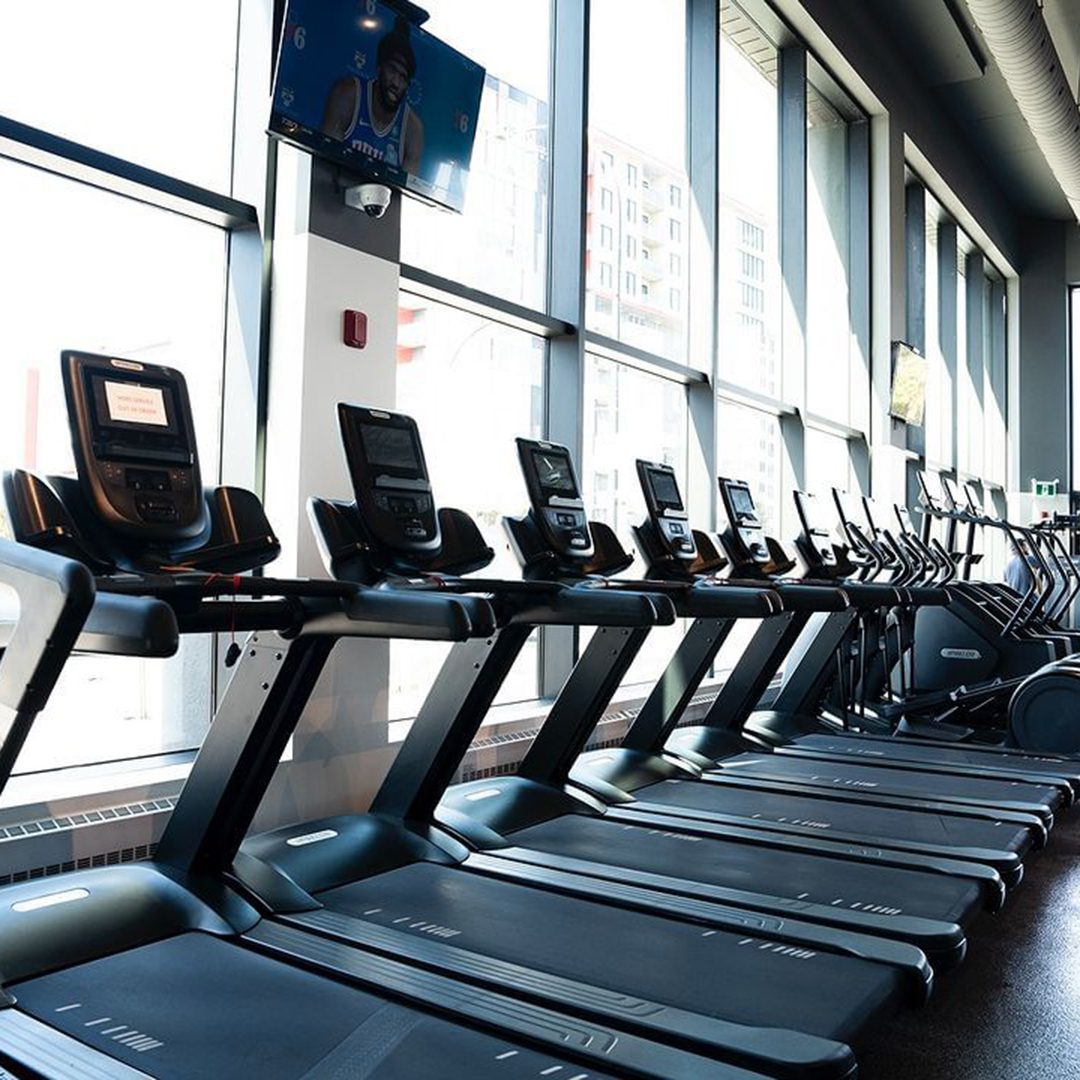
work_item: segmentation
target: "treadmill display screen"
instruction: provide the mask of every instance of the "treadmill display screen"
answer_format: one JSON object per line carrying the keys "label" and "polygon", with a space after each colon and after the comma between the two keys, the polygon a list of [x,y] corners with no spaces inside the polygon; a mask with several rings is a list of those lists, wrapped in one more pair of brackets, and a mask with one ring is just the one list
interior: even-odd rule
{"label": "treadmill display screen", "polygon": [[981,513],[981,509],[980,501],[970,483],[965,482],[963,486],[969,510],[974,514]]}
{"label": "treadmill display screen", "polygon": [[755,508],[750,491],[745,487],[732,485],[728,489],[733,511],[739,516],[756,516]]}
{"label": "treadmill display screen", "polygon": [[824,517],[820,500],[811,494],[798,493],[796,499],[805,529],[809,533],[818,533],[824,535],[828,535],[831,529],[831,525]]}
{"label": "treadmill display screen", "polygon": [[172,436],[177,435],[176,412],[171,390],[166,384],[156,384],[151,381],[94,373],[89,378],[96,422],[99,428],[144,432]]}
{"label": "treadmill display screen", "polygon": [[576,499],[579,495],[573,474],[569,457],[564,452],[541,450],[533,450],[531,456],[538,484],[545,498],[553,495]]}
{"label": "treadmill display screen", "polygon": [[655,469],[649,469],[646,474],[651,492],[652,499],[658,511],[662,512],[669,509],[681,511],[683,507],[675,477],[671,473]]}
{"label": "treadmill display screen", "polygon": [[389,468],[414,474],[420,471],[419,453],[412,432],[407,428],[382,424],[369,424],[362,423],[359,428],[365,455],[371,467]]}
{"label": "treadmill display screen", "polygon": [[140,386],[110,380],[104,383],[106,403],[110,420],[130,423],[167,427],[168,423],[164,401],[164,393],[160,388]]}

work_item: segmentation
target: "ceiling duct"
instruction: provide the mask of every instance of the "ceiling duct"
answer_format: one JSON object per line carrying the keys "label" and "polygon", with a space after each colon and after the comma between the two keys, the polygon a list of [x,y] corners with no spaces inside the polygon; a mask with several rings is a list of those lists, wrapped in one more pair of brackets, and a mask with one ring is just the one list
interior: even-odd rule
{"label": "ceiling duct", "polygon": [[1080,113],[1037,0],[965,0],[986,45],[1076,217],[1080,222]]}

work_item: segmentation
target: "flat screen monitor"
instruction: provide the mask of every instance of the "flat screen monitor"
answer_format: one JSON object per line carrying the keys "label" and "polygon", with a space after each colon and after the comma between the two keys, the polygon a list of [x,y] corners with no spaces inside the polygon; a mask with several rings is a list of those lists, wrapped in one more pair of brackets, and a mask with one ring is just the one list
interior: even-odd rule
{"label": "flat screen monitor", "polygon": [[269,133],[352,170],[368,180],[380,182],[459,212],[463,207],[485,73],[483,68],[378,0],[288,0],[273,91]]}
{"label": "flat screen monitor", "polygon": [[419,452],[413,432],[408,428],[368,423],[360,423],[360,432],[365,455],[371,468],[390,468],[407,473],[420,472]]}
{"label": "flat screen monitor", "polygon": [[646,469],[645,474],[650,490],[653,502],[659,512],[670,510],[680,511],[684,509],[675,476],[666,470],[654,469]]}
{"label": "flat screen monitor", "polygon": [[889,411],[891,416],[913,426],[922,426],[924,422],[926,398],[927,372],[927,361],[912,347],[903,342],[894,342],[892,350],[892,378]]}
{"label": "flat screen monitor", "polygon": [[537,481],[544,497],[556,496],[565,498],[578,499],[579,495],[569,456],[564,450],[532,450],[532,459]]}
{"label": "flat screen monitor", "polygon": [[733,511],[739,516],[757,516],[752,496],[749,488],[738,484],[731,484],[728,489]]}

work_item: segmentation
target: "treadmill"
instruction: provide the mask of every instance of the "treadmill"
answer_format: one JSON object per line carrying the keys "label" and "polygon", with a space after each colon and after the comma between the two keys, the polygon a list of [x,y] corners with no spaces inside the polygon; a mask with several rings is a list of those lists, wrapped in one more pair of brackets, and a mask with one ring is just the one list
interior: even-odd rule
{"label": "treadmill", "polygon": [[[955,860],[991,866],[1011,886],[1023,874],[1022,858],[1042,829],[1037,819],[1025,816],[1014,822],[985,820],[945,808],[923,811],[845,801],[826,792],[782,790],[764,783],[685,783],[700,776],[701,771],[663,750],[671,724],[680,717],[711,666],[730,626],[695,609],[718,583],[696,582],[694,574],[723,565],[708,537],[691,529],[672,467],[639,460],[637,467],[648,509],[647,521],[633,531],[650,579],[679,583],[689,591],[681,603],[681,613],[695,618],[666,671],[642,707],[622,748],[579,756],[598,726],[611,698],[644,641],[644,634],[626,635],[610,648],[590,646],[553,708],[514,779],[500,779],[449,790],[442,806],[479,818],[502,834],[514,828],[509,810],[524,779],[544,788],[562,790],[569,781],[602,803],[607,819],[670,826],[669,815],[680,814],[749,837],[748,829],[795,838],[800,850],[845,855],[840,845],[854,845],[856,854],[870,845],[876,860],[888,858],[879,848],[911,853],[914,857],[893,864],[957,871]],[[996,899],[996,878],[978,866],[971,869]],[[627,856],[604,843],[597,847],[617,861]],[[501,793],[477,801],[474,789]]]}
{"label": "treadmill", "polygon": [[644,1038],[634,1028],[635,1004],[624,1001],[625,1025],[606,1024],[455,980],[390,957],[355,948],[335,980],[314,973],[325,946],[294,943],[295,964],[256,940],[261,912],[231,886],[215,853],[235,852],[250,801],[243,769],[217,792],[206,783],[208,764],[225,750],[220,736],[250,735],[245,764],[281,748],[280,728],[290,729],[334,643],[340,636],[401,636],[452,641],[491,631],[493,613],[483,600],[366,589],[348,584],[250,577],[245,572],[276,558],[279,546],[255,496],[236,488],[202,489],[187,391],[178,371],[142,362],[65,352],[61,361],[79,478],[43,479],[21,470],[4,476],[4,494],[15,543],[0,539],[0,581],[18,594],[19,616],[6,634],[0,668],[0,701],[10,712],[0,730],[0,785],[7,780],[28,732],[73,651],[141,657],[172,656],[182,633],[254,631],[234,655],[234,676],[154,860],[7,885],[0,908],[0,1063],[20,1076],[51,1080],[188,1080],[255,1076],[277,1080],[390,1080],[429,1075],[472,1077],[707,1077],[753,1080],[754,1073],[713,1061],[703,1054]]}
{"label": "treadmill", "polygon": [[[808,754],[782,744],[758,754],[746,752],[731,754],[731,735],[743,733],[756,704],[749,693],[742,695],[736,708],[728,709],[729,687],[725,684],[703,725],[678,731],[676,752],[695,754],[700,761],[711,760],[719,770],[766,777],[776,782],[871,793],[873,797],[895,798],[911,806],[929,801],[954,805],[982,807],[997,815],[1006,810],[1037,815],[1049,826],[1055,810],[1073,801],[1073,790],[1066,778],[1042,777],[1038,783],[1017,779],[994,779],[941,772],[864,765],[843,754]],[[768,710],[775,716],[796,715],[815,711],[816,698],[833,669],[830,660],[843,637],[843,628],[834,632],[827,617],[816,626],[805,627],[796,661],[784,669],[784,685]],[[744,575],[767,567],[771,559],[770,550],[747,483],[721,478],[721,495],[731,525],[724,535],[729,554]],[[768,643],[764,651],[770,654],[766,666],[778,671],[785,649],[771,648]],[[744,656],[761,663],[754,641]],[[859,589],[883,588],[864,583]]]}
{"label": "treadmill", "polygon": [[[855,1065],[847,1043],[900,1003],[924,1001],[932,974],[923,953],[909,945],[839,928],[844,915],[823,926],[805,921],[814,904],[787,901],[768,914],[722,902],[715,896],[675,896],[648,887],[630,873],[615,882],[565,868],[532,867],[480,849],[435,809],[504,678],[536,624],[600,625],[596,635],[627,633],[674,617],[670,600],[590,579],[571,585],[540,579],[510,582],[457,576],[460,568],[480,569],[494,554],[464,513],[436,506],[416,425],[409,417],[382,410],[340,404],[338,412],[356,502],[313,501],[309,504],[325,558],[336,575],[380,589],[388,585],[447,593],[477,593],[491,600],[500,625],[495,633],[454,647],[366,814],[340,815],[249,837],[235,869],[272,915],[258,937],[274,947],[277,932],[322,937],[327,958],[363,943],[389,950],[405,949],[426,968],[479,980],[517,978],[514,993],[551,996],[565,1009],[587,1015],[612,1008],[674,1042],[778,1078],[848,1076]],[[553,477],[568,543],[589,558],[584,515],[563,477]],[[955,907],[975,904],[978,888],[967,883],[949,894]],[[940,929],[954,951],[963,951],[963,934],[951,923]],[[927,924],[904,917],[897,921],[924,930]]]}
{"label": "treadmill", "polygon": [[[942,968],[963,957],[965,926],[983,906],[997,906],[1003,893],[1000,876],[988,867],[778,833],[731,827],[703,844],[672,829],[607,821],[602,803],[517,778],[513,798],[500,797],[515,778],[501,779],[445,797],[446,789],[541,610],[536,603],[523,625],[510,624],[482,649],[454,649],[372,806],[374,816],[408,823],[437,821],[470,845],[461,855],[464,869],[591,895],[605,901],[628,895],[613,882],[674,894],[648,899],[649,910],[677,915],[691,897],[772,919],[794,917],[840,931],[878,934],[918,945]],[[437,578],[438,588],[491,589],[503,605],[522,587],[546,586],[569,557],[577,570],[556,587],[556,597],[650,595],[717,610],[762,614],[766,606],[747,607],[747,590],[732,586],[621,582],[581,571],[606,560],[594,539],[602,530],[587,523],[569,455],[555,444],[518,440],[519,457],[533,490],[542,494],[544,516],[559,541],[559,554],[544,540],[533,515],[507,523],[513,547],[537,552],[525,583]],[[355,505],[316,505],[324,553],[335,576],[382,579],[389,570],[415,577],[422,572],[414,557],[404,561],[401,542],[390,546],[375,533],[393,537],[379,522],[380,468],[369,456],[378,439],[364,431],[377,419],[370,411],[341,405],[343,434],[356,494]],[[601,626],[548,717],[579,707],[577,686],[599,669],[605,701],[610,692],[611,652],[649,627],[644,621],[637,626]],[[303,826],[250,841],[246,850],[277,866],[295,881],[320,883],[315,866],[304,865],[286,841],[315,827]],[[512,838],[486,824],[501,806],[514,818]],[[589,846],[595,857],[553,850],[558,843]],[[424,917],[449,926],[462,916],[426,913]],[[356,828],[347,823],[320,823],[317,831]],[[533,913],[522,910],[521,920],[537,925]],[[460,521],[448,533],[465,534]],[[415,431],[407,417],[396,421]],[[756,588],[751,597],[772,592]]]}
{"label": "treadmill", "polygon": [[[1063,758],[982,743],[958,742],[932,738],[914,739],[905,735],[885,736],[847,731],[839,732],[818,717],[803,714],[783,717],[783,725],[790,737],[783,744],[799,752],[838,754],[856,754],[894,768],[927,768],[973,776],[1002,779],[1021,778],[1028,781],[1067,785],[1074,793],[1080,789],[1080,766]],[[832,532],[821,508],[813,496],[797,491],[796,504],[803,527],[804,546],[814,571],[827,576],[838,563],[831,542]],[[754,734],[777,733],[777,726],[761,725],[752,727]],[[867,508],[867,525],[874,532],[886,532],[878,529]],[[904,591],[918,595],[919,589],[908,586]],[[873,542],[863,535],[864,544]]]}

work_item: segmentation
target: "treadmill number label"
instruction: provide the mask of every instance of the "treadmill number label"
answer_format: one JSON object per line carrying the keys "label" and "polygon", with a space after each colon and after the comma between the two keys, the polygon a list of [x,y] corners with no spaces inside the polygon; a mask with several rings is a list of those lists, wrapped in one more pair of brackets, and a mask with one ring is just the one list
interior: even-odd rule
{"label": "treadmill number label", "polygon": [[941,648],[940,655],[944,658],[948,659],[969,660],[980,660],[982,656],[981,652],[976,649],[948,648]]}

